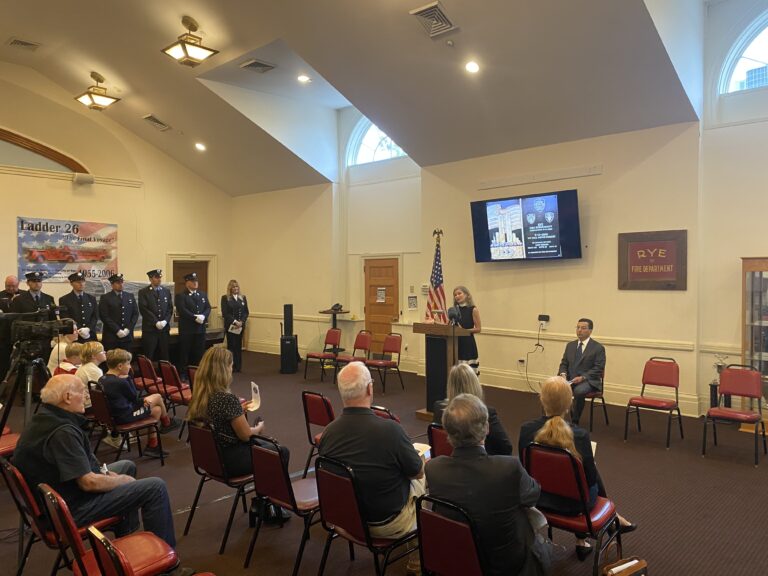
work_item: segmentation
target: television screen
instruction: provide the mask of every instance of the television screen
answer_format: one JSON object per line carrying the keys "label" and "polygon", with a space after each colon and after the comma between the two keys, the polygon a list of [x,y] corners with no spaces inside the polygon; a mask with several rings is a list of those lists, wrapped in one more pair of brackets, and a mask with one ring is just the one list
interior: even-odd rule
{"label": "television screen", "polygon": [[577,190],[567,190],[558,192],[471,202],[471,208],[476,262],[581,258],[581,253]]}

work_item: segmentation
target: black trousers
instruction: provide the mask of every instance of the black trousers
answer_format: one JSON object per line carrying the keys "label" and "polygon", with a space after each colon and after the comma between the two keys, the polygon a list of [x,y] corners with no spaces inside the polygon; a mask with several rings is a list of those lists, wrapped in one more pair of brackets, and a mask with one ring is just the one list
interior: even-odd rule
{"label": "black trousers", "polygon": [[169,360],[169,330],[164,330],[159,332],[155,330],[142,329],[142,350],[144,355],[151,360]]}
{"label": "black trousers", "polygon": [[179,333],[179,355],[177,368],[180,374],[187,372],[187,366],[198,366],[205,350],[205,332],[200,333]]}
{"label": "black trousers", "polygon": [[233,370],[240,373],[242,366],[242,332],[238,334],[228,332],[226,333],[227,349],[233,354]]}

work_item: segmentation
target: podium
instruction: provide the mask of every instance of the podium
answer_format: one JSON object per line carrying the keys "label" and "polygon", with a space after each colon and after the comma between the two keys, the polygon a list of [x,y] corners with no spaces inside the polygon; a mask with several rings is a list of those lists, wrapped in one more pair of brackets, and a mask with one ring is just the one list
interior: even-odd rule
{"label": "podium", "polygon": [[446,388],[449,371],[458,361],[457,346],[459,336],[467,336],[471,334],[469,330],[456,325],[435,324],[427,323],[413,323],[413,333],[425,335],[426,393],[426,407],[416,412],[417,418],[428,421],[432,421],[432,408],[435,402],[446,398]]}

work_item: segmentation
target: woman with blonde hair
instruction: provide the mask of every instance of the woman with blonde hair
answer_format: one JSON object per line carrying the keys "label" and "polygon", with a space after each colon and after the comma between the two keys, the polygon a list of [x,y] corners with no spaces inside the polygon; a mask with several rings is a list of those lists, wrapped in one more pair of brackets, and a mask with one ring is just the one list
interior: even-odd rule
{"label": "woman with blonde hair", "polygon": [[[454,397],[464,393],[473,395],[484,401],[483,391],[477,375],[469,365],[462,363],[451,368],[447,384],[448,399],[436,401],[433,410],[433,422],[440,424],[444,409]],[[513,447],[504,428],[499,419],[497,412],[493,407],[487,406],[488,412],[489,431],[485,441],[486,452],[490,455],[512,455]]]}
{"label": "woman with blonde hair", "polygon": [[238,281],[233,279],[228,282],[227,293],[221,297],[221,309],[224,320],[224,327],[226,335],[227,345],[227,349],[233,354],[233,372],[240,372],[242,367],[242,348],[243,334],[249,314],[248,306],[246,297],[240,293],[240,287]]}
{"label": "woman with blonde hair", "polygon": [[[519,438],[519,446],[520,454],[532,442],[566,449],[577,459],[581,461],[589,489],[589,508],[594,507],[598,495],[606,498],[606,493],[595,464],[588,431],[578,426],[569,424],[566,419],[570,411],[573,400],[573,394],[570,386],[562,376],[555,376],[547,379],[541,386],[540,399],[545,415],[522,425]],[[581,506],[570,500],[542,492],[537,507],[565,515],[577,515],[581,513]],[[576,549],[579,560],[584,560],[593,550],[585,538],[578,538]],[[619,515],[621,533],[633,531],[638,527]]]}
{"label": "woman with blonde hair", "polygon": [[458,286],[453,289],[454,307],[458,312],[457,324],[463,328],[468,329],[471,335],[465,336],[459,336],[457,344],[458,349],[457,353],[459,361],[467,364],[479,375],[479,356],[477,346],[474,335],[481,332],[481,326],[480,315],[478,309],[475,305],[471,294],[465,286]]}

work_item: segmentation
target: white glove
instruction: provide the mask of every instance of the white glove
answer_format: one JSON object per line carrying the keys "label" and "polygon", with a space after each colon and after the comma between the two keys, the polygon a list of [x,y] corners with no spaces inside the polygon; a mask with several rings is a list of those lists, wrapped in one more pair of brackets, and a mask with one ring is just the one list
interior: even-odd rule
{"label": "white glove", "polygon": [[118,338],[125,338],[129,333],[130,332],[129,329],[125,328],[122,329],[117,331],[116,336],[117,334]]}
{"label": "white glove", "polygon": [[199,324],[203,324],[205,321],[205,316],[201,314],[197,314],[196,316],[195,314],[195,321]]}
{"label": "white glove", "polygon": [[167,321],[161,320],[163,321],[158,321],[156,324],[156,328],[159,330],[163,330],[167,324]]}
{"label": "white glove", "polygon": [[88,327],[84,327],[77,330],[78,334],[84,339],[88,339],[90,335],[90,330]]}

